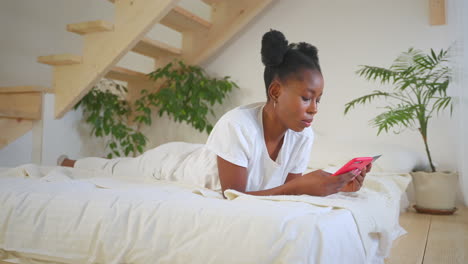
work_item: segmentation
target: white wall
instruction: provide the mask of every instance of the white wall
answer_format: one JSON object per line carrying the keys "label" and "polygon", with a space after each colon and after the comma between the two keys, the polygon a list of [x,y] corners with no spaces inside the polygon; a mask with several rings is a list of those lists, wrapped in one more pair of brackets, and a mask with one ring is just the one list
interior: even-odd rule
{"label": "white wall", "polygon": [[465,204],[468,204],[468,163],[466,162],[468,158],[468,140],[466,136],[468,133],[468,116],[465,114],[468,113],[468,93],[467,89],[468,83],[468,19],[466,15],[468,12],[468,3],[463,0],[454,0],[452,6],[448,11],[451,19],[454,23],[453,32],[454,39],[458,39],[453,52],[455,58],[453,62],[455,72],[454,77],[454,84],[452,93],[455,98],[455,117],[454,119],[455,127],[458,133],[457,137],[458,151],[458,168],[460,184],[464,194],[464,200]]}
{"label": "white wall", "polygon": [[[323,137],[347,141],[354,141],[384,144],[398,144],[425,155],[423,142],[417,131],[409,131],[400,135],[386,134],[376,135],[377,129],[368,126],[368,121],[378,113],[377,105],[359,107],[346,116],[343,115],[344,104],[352,99],[370,92],[378,87],[359,78],[355,73],[359,65],[389,66],[398,54],[412,46],[423,50],[445,48],[451,44],[448,26],[429,26],[428,2],[424,0],[397,0],[393,1],[375,0],[344,1],[330,0],[299,0],[291,1],[281,0],[276,2],[262,14],[205,66],[208,71],[219,76],[230,75],[242,88],[233,93],[221,113],[237,105],[266,100],[263,81],[263,68],[260,58],[261,36],[271,28],[281,30],[291,42],[305,41],[317,45],[326,84],[318,115],[313,126],[316,132]],[[429,138],[433,159],[441,169],[452,169],[456,168],[454,133],[449,129],[451,122],[447,116],[435,119],[430,123]],[[172,140],[182,140],[194,142],[203,142],[207,137],[182,125],[168,126],[168,120],[161,120],[152,130],[154,134],[152,143],[156,145]]]}
{"label": "white wall", "polygon": [[[36,63],[37,56],[59,53],[73,53],[80,54],[82,47],[81,37],[75,34],[69,33],[65,30],[66,24],[89,20],[103,19],[112,21],[113,13],[113,6],[107,1],[96,1],[92,0],[80,1],[61,1],[53,0],[37,1],[18,0],[14,1],[2,1],[0,11],[0,59],[2,63],[0,67],[0,86],[39,85],[51,88],[52,67]],[[47,164],[54,164],[59,153],[69,153],[73,156],[78,155],[82,144],[81,139],[75,129],[81,114],[74,112],[70,112],[63,118],[59,120],[52,119],[54,95],[47,95],[44,100],[43,162]],[[0,150],[0,166],[14,166],[31,161],[32,133],[31,131],[12,144]]]}
{"label": "white wall", "polygon": [[[368,126],[368,122],[378,111],[375,106],[361,107],[343,117],[344,104],[350,100],[373,90],[375,86],[361,79],[354,73],[361,64],[388,66],[399,53],[410,47],[425,49],[432,48],[446,48],[451,44],[448,26],[430,26],[428,20],[428,0],[422,0],[361,0],[349,1],[327,0],[280,0],[275,2],[226,45],[224,49],[204,65],[207,71],[217,76],[229,75],[242,87],[232,94],[222,107],[218,106],[216,119],[226,111],[238,105],[266,99],[263,82],[263,67],[260,60],[260,43],[262,35],[271,28],[281,30],[291,42],[304,41],[317,45],[326,84],[325,92],[314,127],[318,134],[333,138],[390,144],[397,143],[424,154],[423,145],[418,133],[410,131],[400,135],[384,134],[378,137],[374,128]],[[55,1],[51,0],[37,1],[16,0],[3,2],[0,14],[0,27],[2,34],[0,58],[9,62],[9,67],[2,66],[0,72],[1,86],[31,84],[51,86],[51,68],[34,63],[37,55],[66,51],[79,51],[80,47],[78,37],[64,31],[65,24],[84,20],[86,16],[106,17],[110,20],[113,13],[112,6],[104,1]],[[68,153],[73,157],[101,154],[95,143],[91,144],[85,132],[76,132],[76,127],[83,127],[79,123],[80,113],[71,112],[60,120],[52,120],[51,116],[46,116],[43,157],[45,164],[52,164],[59,153]],[[430,125],[429,137],[434,159],[442,169],[456,169],[456,162],[453,158],[455,144],[448,117],[435,118]],[[166,118],[156,120],[152,128],[146,130],[151,147],[170,141],[179,140],[202,143],[208,137],[183,124],[174,124]],[[11,159],[7,157],[21,157],[31,142],[29,134],[0,152],[0,166],[10,166],[26,162],[26,157]],[[51,108],[52,98],[52,94],[46,101],[46,109]]]}

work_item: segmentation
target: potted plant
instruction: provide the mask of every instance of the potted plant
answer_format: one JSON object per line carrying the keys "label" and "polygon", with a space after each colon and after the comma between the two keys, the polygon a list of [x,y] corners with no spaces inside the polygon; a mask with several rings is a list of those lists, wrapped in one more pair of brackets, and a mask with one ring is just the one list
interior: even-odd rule
{"label": "potted plant", "polygon": [[387,132],[394,129],[400,129],[394,133],[399,133],[405,129],[417,129],[423,141],[429,165],[429,171],[411,172],[414,182],[416,203],[415,208],[419,213],[454,214],[455,208],[457,177],[457,172],[438,172],[433,162],[428,142],[428,124],[433,115],[437,114],[448,108],[452,114],[452,98],[446,94],[450,79],[451,70],[448,65],[447,50],[442,49],[438,53],[432,50],[428,54],[412,48],[397,57],[391,66],[387,68],[363,65],[358,69],[357,74],[369,81],[376,81],[388,88],[388,91],[380,90],[375,90],[371,93],[352,100],[345,105],[345,115],[357,105],[369,103],[378,98],[385,98],[388,104],[384,107],[385,111],[371,120],[371,124],[378,129],[377,136],[383,131]]}
{"label": "potted plant", "polygon": [[213,108],[216,103],[222,104],[223,101],[233,88],[238,88],[237,84],[227,76],[218,79],[211,77],[199,66],[187,65],[181,61],[174,61],[148,74],[150,80],[160,83],[159,89],[149,90],[140,90],[140,96],[132,105],[126,100],[127,88],[120,84],[111,80],[103,79],[73,107],[76,109],[82,107],[84,121],[91,126],[91,135],[106,140],[107,158],[126,156],[135,156],[143,152],[148,141],[146,137],[140,130],[143,125],[150,126],[152,122],[153,110],[157,110],[159,116],[166,114],[177,122],[186,122],[199,131],[210,133],[213,127],[208,118],[208,113],[215,115]]}

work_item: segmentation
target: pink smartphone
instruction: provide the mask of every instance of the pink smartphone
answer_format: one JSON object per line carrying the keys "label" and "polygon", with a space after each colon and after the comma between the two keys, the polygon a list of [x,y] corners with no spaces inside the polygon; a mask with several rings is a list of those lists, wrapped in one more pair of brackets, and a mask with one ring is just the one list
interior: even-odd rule
{"label": "pink smartphone", "polygon": [[375,157],[358,157],[351,160],[342,167],[331,176],[334,176],[346,173],[356,169],[359,169],[360,171],[364,168],[369,164],[372,163]]}

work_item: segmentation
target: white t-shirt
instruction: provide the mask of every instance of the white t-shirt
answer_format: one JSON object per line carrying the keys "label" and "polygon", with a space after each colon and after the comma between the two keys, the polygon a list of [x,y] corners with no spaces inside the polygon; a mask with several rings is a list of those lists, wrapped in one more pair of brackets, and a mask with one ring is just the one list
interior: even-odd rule
{"label": "white t-shirt", "polygon": [[307,167],[314,138],[314,134],[311,128],[306,128],[301,132],[296,132],[288,129],[284,136],[283,144],[275,161],[271,159],[268,153],[264,139],[262,113],[265,103],[256,103],[238,107],[226,113],[215,125],[206,143],[206,148],[210,150],[223,159],[236,165],[247,168],[247,182],[246,191],[255,191],[273,188],[284,184],[287,177],[288,173],[303,173]]}

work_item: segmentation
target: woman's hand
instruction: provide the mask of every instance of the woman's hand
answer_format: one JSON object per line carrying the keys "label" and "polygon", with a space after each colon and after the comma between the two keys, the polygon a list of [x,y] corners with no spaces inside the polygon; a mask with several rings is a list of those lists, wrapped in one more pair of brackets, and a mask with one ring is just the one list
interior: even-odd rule
{"label": "woman's hand", "polygon": [[355,178],[343,187],[340,191],[343,192],[354,192],[359,191],[363,184],[366,174],[370,171],[372,167],[372,163],[371,163],[365,167]]}
{"label": "woman's hand", "polygon": [[296,178],[290,182],[295,184],[295,189],[294,193],[299,195],[304,194],[318,196],[325,196],[336,193],[343,189],[356,176],[351,172],[335,176],[331,176],[331,174],[322,170],[317,170]]}
{"label": "woman's hand", "polygon": [[304,194],[318,196],[325,196],[342,191],[352,192],[360,189],[364,180],[365,175],[370,170],[371,166],[368,167],[360,173],[359,177],[351,172],[335,176],[331,176],[331,174],[321,170],[314,171],[307,174],[288,177],[288,181],[284,184],[274,188],[264,190],[252,191],[246,191],[247,177],[247,169],[233,164],[218,157],[217,160],[220,182],[223,192],[227,189],[232,189],[252,195],[299,195]]}

